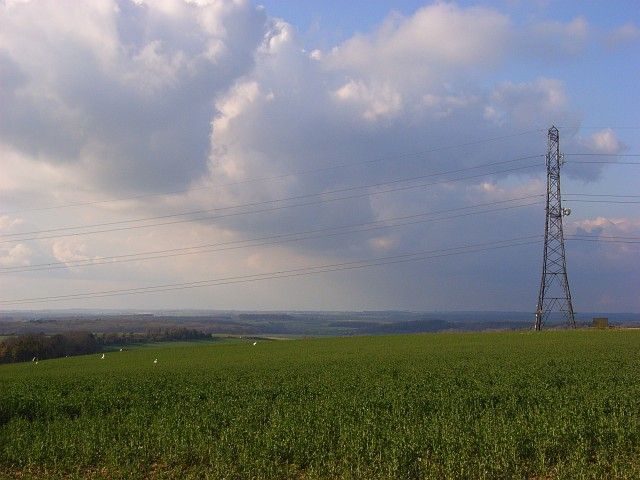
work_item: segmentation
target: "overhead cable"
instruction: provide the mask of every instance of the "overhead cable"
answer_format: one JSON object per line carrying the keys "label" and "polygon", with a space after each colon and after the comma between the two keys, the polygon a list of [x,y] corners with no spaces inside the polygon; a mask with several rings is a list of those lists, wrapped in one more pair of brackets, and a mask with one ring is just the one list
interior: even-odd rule
{"label": "overhead cable", "polygon": [[[134,288],[96,291],[64,295],[57,295],[9,300],[0,300],[0,305],[16,305],[71,300],[76,300],[148,293],[154,293],[224,285],[310,275],[331,272],[367,268],[377,266],[425,260],[469,253],[475,253],[540,243],[541,235],[529,235],[529,236],[470,245],[465,245],[443,249],[429,250],[370,259],[321,265],[257,274],[236,276],[190,282],[167,284]],[[539,240],[530,240],[535,238]]]}
{"label": "overhead cable", "polygon": [[116,263],[144,261],[148,260],[207,253],[269,245],[273,245],[304,240],[330,237],[365,232],[378,229],[391,228],[434,222],[526,207],[540,204],[540,201],[508,206],[494,209],[468,212],[442,217],[413,220],[417,218],[436,215],[486,206],[490,206],[539,197],[543,195],[530,195],[523,197],[438,211],[426,212],[398,217],[392,217],[370,222],[272,235],[242,240],[224,242],[194,246],[103,257],[91,259],[62,262],[53,262],[24,266],[6,267],[0,268],[0,274],[8,274],[65,268],[74,268],[101,265],[110,265]]}
{"label": "overhead cable", "polygon": [[[0,243],[18,242],[94,234],[170,225],[188,222],[197,222],[265,212],[297,207],[301,207],[382,194],[437,185],[445,183],[450,183],[539,167],[537,164],[517,167],[456,178],[439,180],[434,182],[406,185],[344,196],[288,205],[283,205],[261,209],[229,213],[225,214],[138,225],[129,225],[113,228],[49,235],[42,234],[73,230],[79,230],[137,222],[141,222],[159,218],[182,216],[195,213],[190,212],[138,219],[79,226],[72,226],[0,235]],[[313,197],[321,197],[328,194],[383,186],[389,184],[397,183],[400,181],[393,181],[384,183],[354,187],[350,187],[329,192],[323,192],[279,199],[269,200],[240,205],[210,209],[201,211],[216,211],[249,206],[266,205],[289,200]],[[444,175],[442,173],[400,180],[404,182],[414,181],[418,179],[433,176]],[[30,237],[26,235],[35,235]]]}
{"label": "overhead cable", "polygon": [[185,189],[129,196],[109,199],[49,206],[17,210],[4,213],[11,214],[86,206],[125,201],[136,200],[153,197],[184,194],[192,191],[205,190],[209,190],[250,183],[276,180],[296,176],[301,176],[355,166],[377,163],[404,158],[418,156],[430,153],[486,143],[544,131],[541,129],[535,129],[501,136],[478,140],[443,146],[411,153],[407,153],[383,156],[379,158],[355,162],[351,162],[312,169],[293,172],[272,176],[265,177],[251,178],[234,182],[219,184],[210,186],[194,187]]}

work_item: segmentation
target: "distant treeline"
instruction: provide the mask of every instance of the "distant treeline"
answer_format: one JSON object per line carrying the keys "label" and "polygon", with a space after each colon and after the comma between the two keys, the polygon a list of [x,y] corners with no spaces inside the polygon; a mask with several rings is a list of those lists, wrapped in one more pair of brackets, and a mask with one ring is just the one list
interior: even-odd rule
{"label": "distant treeline", "polygon": [[96,338],[102,345],[113,345],[152,342],[171,341],[180,341],[195,340],[210,339],[211,335],[205,333],[200,330],[181,327],[171,327],[167,328],[160,328],[150,329],[145,332],[136,332],[126,333],[116,332],[101,334]]}
{"label": "distant treeline", "polygon": [[9,363],[27,361],[34,359],[47,359],[99,352],[100,346],[93,334],[86,332],[68,332],[70,333],[58,334],[49,336],[41,333],[30,333],[7,338],[0,343],[0,363]]}
{"label": "distant treeline", "polygon": [[29,333],[9,337],[0,343],[0,363],[10,363],[28,361],[35,359],[42,360],[76,355],[89,354],[99,352],[103,346],[128,344],[148,342],[175,341],[210,339],[210,335],[198,330],[178,327],[152,329],[138,333],[109,333],[96,335],[88,332],[73,332],[50,335],[42,333]]}

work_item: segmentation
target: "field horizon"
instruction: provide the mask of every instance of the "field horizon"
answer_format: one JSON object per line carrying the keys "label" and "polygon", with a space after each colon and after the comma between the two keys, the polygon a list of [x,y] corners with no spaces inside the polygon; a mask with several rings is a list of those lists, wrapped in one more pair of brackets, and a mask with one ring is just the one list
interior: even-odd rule
{"label": "field horizon", "polygon": [[[94,333],[143,332],[154,329],[179,328],[196,329],[209,334],[275,336],[339,336],[406,333],[427,333],[445,331],[523,330],[533,327],[534,317],[532,312],[502,311],[408,311],[396,310],[348,312],[332,311],[252,311],[194,310],[43,310],[42,311],[0,312],[0,336],[33,333],[53,334],[74,331],[86,331]],[[611,326],[640,326],[640,313],[582,312],[575,315],[578,326],[590,326],[593,317],[608,317]],[[557,319],[552,317],[545,327],[550,328],[564,327]]]}

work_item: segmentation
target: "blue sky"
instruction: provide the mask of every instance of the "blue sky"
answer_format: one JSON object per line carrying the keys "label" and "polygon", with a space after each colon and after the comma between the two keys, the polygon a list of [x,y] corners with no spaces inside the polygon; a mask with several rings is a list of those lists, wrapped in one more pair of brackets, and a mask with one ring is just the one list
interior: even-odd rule
{"label": "blue sky", "polygon": [[[599,127],[603,125],[638,125],[640,121],[640,98],[637,94],[637,84],[640,77],[640,49],[630,50],[609,48],[602,45],[592,45],[587,50],[585,57],[577,61],[566,60],[559,61],[549,60],[546,67],[544,58],[539,58],[527,65],[520,64],[506,67],[496,78],[523,81],[542,70],[552,72],[566,82],[571,95],[579,98],[585,114],[584,124]],[[319,2],[304,2],[292,0],[274,0],[261,2],[270,14],[281,17],[295,26],[309,49],[332,47],[356,33],[365,33],[374,29],[392,10],[408,17],[427,2],[403,0],[390,2],[358,0],[346,2],[330,0]],[[532,1],[505,0],[490,2],[459,1],[455,3],[462,6],[483,6],[497,9],[509,15],[518,26],[540,21],[552,21],[567,22],[583,16],[597,35],[606,36],[607,32],[625,24],[640,25],[640,8],[636,0],[623,0],[612,3],[599,0],[581,1]],[[627,141],[638,152],[637,134],[626,135]]]}
{"label": "blue sky", "polygon": [[[142,294],[18,303],[14,300],[171,285],[362,261],[467,245],[486,245],[543,232],[544,206],[522,204],[545,190],[541,159],[516,160],[545,153],[546,130],[552,123],[561,126],[562,151],[591,155],[573,160],[640,161],[640,157],[616,157],[640,152],[640,103],[636,88],[640,78],[640,10],[636,1],[501,1],[491,2],[273,1],[95,0],[78,4],[70,0],[0,1],[0,104],[4,110],[0,124],[0,308],[172,308],[357,310],[368,309],[452,310],[533,310],[536,299],[543,251],[536,244],[323,274]],[[567,197],[564,204],[574,211],[565,221],[567,236],[588,235],[592,241],[571,240],[566,251],[576,311],[640,311],[639,244],[606,242],[611,237],[640,238],[638,204],[578,202],[601,197]],[[637,195],[640,172],[638,165],[566,164],[562,185],[565,193]],[[281,241],[285,234],[368,225],[428,212],[452,212],[484,205],[500,207],[494,211],[334,235]],[[387,183],[449,171],[439,182],[383,192]],[[307,205],[289,205],[325,192]],[[508,171],[494,163],[528,167]],[[333,191],[359,193],[343,200]],[[203,250],[203,245],[226,246],[218,251]],[[254,213],[257,205],[278,206]]]}

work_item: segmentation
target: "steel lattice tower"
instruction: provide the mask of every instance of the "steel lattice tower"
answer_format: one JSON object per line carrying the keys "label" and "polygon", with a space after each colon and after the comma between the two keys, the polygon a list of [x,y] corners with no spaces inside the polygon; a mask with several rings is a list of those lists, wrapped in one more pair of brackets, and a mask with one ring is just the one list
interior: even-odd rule
{"label": "steel lattice tower", "polygon": [[575,328],[575,320],[567,274],[562,217],[569,214],[571,210],[562,208],[561,197],[560,171],[563,161],[559,146],[559,130],[553,125],[548,131],[548,149],[546,157],[547,179],[546,217],[542,275],[536,312],[535,329],[540,330],[553,312],[558,312],[568,325]]}

